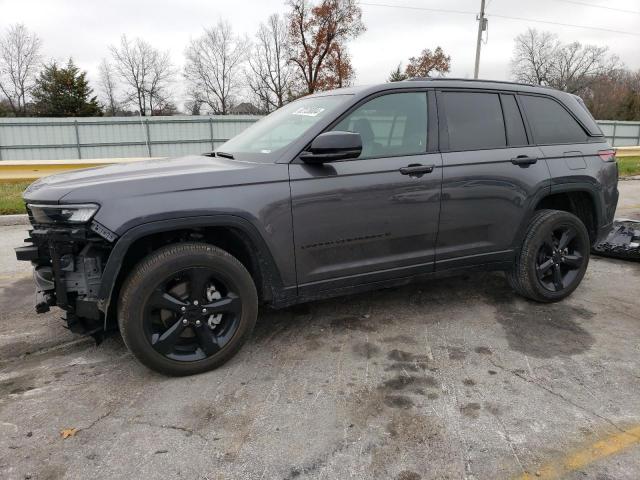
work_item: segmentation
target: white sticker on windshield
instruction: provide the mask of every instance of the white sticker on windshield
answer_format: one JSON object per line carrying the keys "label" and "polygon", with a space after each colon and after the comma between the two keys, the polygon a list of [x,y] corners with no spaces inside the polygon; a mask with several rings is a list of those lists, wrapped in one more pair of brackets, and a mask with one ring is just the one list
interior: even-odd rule
{"label": "white sticker on windshield", "polygon": [[267,154],[271,153],[271,150],[263,149],[259,151],[261,152],[259,153]]}
{"label": "white sticker on windshield", "polygon": [[326,109],[319,107],[300,107],[295,111],[291,114],[296,115],[315,117],[324,111]]}

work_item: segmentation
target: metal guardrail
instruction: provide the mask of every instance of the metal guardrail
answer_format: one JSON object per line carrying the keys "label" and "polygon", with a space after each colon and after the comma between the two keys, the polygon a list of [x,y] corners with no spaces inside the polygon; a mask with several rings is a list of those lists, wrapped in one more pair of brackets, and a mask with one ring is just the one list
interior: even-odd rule
{"label": "metal guardrail", "polygon": [[[160,159],[166,157],[158,157],[152,158],[145,157],[141,158],[124,158],[81,160],[61,160],[35,161],[31,160],[23,161],[6,161],[0,162],[0,182],[8,182],[13,183],[17,182],[32,181],[38,178],[74,169],[89,168],[118,163],[125,163],[153,159]],[[640,146],[636,147],[620,147],[616,149],[617,157],[636,156],[640,156]]]}
{"label": "metal guardrail", "polygon": [[637,147],[620,147],[616,148],[616,156],[619,157],[625,157],[636,156],[640,157],[640,146],[635,146]]}
{"label": "metal guardrail", "polygon": [[159,159],[166,157],[158,157],[152,158],[144,157],[142,158],[126,158],[75,160],[48,160],[6,161],[0,162],[0,182],[9,183],[16,183],[20,182],[33,181],[39,178],[71,170],[90,168],[119,163],[128,163],[137,161]]}

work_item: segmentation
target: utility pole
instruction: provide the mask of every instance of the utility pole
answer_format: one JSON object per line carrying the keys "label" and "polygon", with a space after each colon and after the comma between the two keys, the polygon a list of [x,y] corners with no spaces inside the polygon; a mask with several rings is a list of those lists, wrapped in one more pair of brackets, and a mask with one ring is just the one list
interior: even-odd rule
{"label": "utility pole", "polygon": [[483,31],[485,31],[487,26],[487,20],[485,16],[485,0],[481,0],[481,7],[479,16],[477,18],[479,23],[478,28],[477,40],[475,60],[474,79],[478,79],[480,58],[482,35]]}

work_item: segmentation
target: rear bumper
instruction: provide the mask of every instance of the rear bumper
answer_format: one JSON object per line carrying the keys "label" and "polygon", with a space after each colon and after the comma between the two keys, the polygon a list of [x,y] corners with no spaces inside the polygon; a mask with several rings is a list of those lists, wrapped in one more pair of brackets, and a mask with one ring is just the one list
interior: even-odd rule
{"label": "rear bumper", "polygon": [[21,261],[30,261],[34,269],[33,275],[36,292],[36,312],[41,313],[47,312],[53,305],[64,310],[68,328],[77,333],[94,333],[104,329],[104,317],[98,306],[97,293],[101,283],[103,265],[111,250],[111,244],[84,226],[63,227],[35,226],[25,241],[29,244],[15,249],[17,259]]}

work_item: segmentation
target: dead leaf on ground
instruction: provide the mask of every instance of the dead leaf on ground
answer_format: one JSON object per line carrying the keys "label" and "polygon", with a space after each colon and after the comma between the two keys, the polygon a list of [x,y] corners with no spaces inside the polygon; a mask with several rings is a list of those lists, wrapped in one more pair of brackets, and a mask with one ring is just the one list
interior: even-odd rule
{"label": "dead leaf on ground", "polygon": [[78,429],[76,428],[69,428],[61,430],[60,435],[61,435],[63,439],[67,439],[67,438],[75,436],[75,435],[78,431]]}

